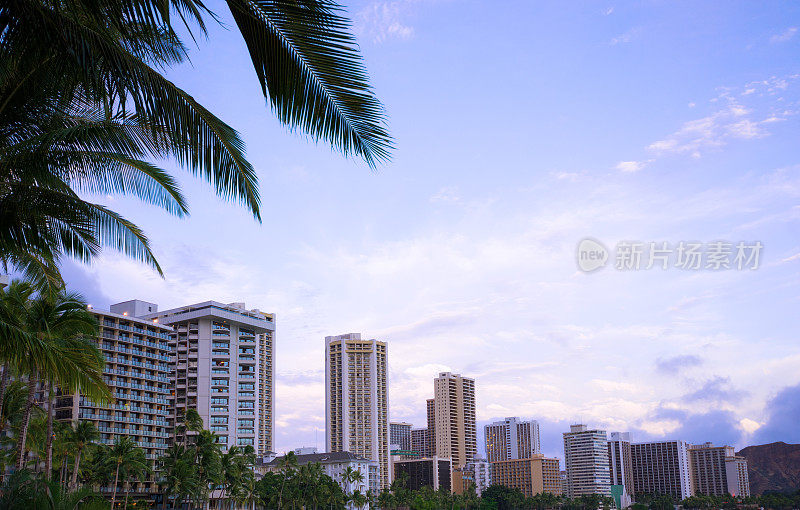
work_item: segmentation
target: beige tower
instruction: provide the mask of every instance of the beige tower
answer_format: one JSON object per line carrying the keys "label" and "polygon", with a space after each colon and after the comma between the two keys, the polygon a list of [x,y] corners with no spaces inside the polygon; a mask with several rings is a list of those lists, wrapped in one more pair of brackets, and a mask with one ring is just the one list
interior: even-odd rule
{"label": "beige tower", "polygon": [[362,340],[358,332],[343,335],[326,337],[325,365],[326,369],[326,444],[329,452],[347,451],[378,462],[380,473],[380,489],[387,488],[391,482],[389,478],[389,442],[387,372],[387,343],[374,340]]}
{"label": "beige tower", "polygon": [[477,453],[476,421],[475,412],[475,380],[447,372],[442,372],[434,381],[434,409],[435,421],[433,434],[434,438],[435,455],[441,458],[450,458],[454,467],[461,467],[476,457]]}

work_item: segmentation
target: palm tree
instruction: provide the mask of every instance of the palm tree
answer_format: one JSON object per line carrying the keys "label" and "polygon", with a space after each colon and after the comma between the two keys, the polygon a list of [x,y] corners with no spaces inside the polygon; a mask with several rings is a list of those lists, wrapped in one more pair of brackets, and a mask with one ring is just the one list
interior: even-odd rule
{"label": "palm tree", "polygon": [[19,280],[13,280],[7,288],[0,289],[0,363],[2,363],[2,376],[0,376],[0,416],[5,416],[3,411],[5,404],[4,397],[11,375],[11,371],[30,351],[35,339],[25,330],[24,317],[28,302],[34,291],[34,287],[27,282]]}
{"label": "palm tree", "polygon": [[128,436],[123,436],[110,447],[103,448],[101,455],[103,464],[114,471],[114,479],[112,489],[112,495],[111,508],[115,508],[116,497],[120,474],[122,474],[126,484],[130,476],[135,476],[149,469],[147,465],[146,457],[143,449],[139,448],[133,440]]}
{"label": "palm tree", "polygon": [[163,490],[162,510],[166,510],[170,497],[175,494],[175,508],[179,507],[183,500],[196,493],[198,489],[199,483],[196,467],[193,461],[193,453],[187,450],[184,445],[174,444],[165,451],[165,455],[159,461],[162,478],[159,483]]}
{"label": "palm tree", "polygon": [[354,506],[359,509],[364,507],[368,503],[366,496],[358,490],[355,490],[351,496],[351,500]]}
{"label": "palm tree", "polygon": [[81,457],[87,445],[94,441],[99,437],[99,432],[91,421],[79,421],[69,432],[67,438],[67,442],[73,449],[75,458],[73,469],[68,486],[69,490],[75,490],[77,486],[77,481],[80,468]]}
{"label": "palm tree", "polygon": [[[86,308],[86,303],[78,294],[61,291],[56,294],[41,293],[29,300],[25,318],[27,331],[39,339],[38,348],[20,363],[20,372],[29,374],[28,399],[26,403],[26,417],[30,415],[37,382],[43,381],[48,395],[46,465],[46,477],[49,478],[52,464],[53,410],[51,392],[56,383],[63,391],[83,394],[101,401],[110,401],[110,392],[102,377],[104,362],[100,351],[92,339],[97,333],[97,320]],[[28,419],[24,418],[19,438],[17,468],[21,467]]]}
{"label": "palm tree", "polygon": [[295,453],[291,451],[284,455],[280,462],[281,466],[282,481],[280,490],[278,496],[278,508],[282,509],[284,490],[287,479],[290,477],[297,465],[297,459]]}
{"label": "palm tree", "polygon": [[[79,295],[62,291],[56,294],[40,293],[29,300],[22,311],[25,330],[37,341],[30,344],[31,349],[26,357],[16,360],[17,372],[28,375],[28,394],[18,441],[16,468],[22,468],[27,432],[37,386],[41,380],[49,390],[56,384],[64,391],[83,394],[100,401],[110,401],[110,392],[102,377],[104,362],[99,350],[89,338],[97,335],[97,322],[93,315],[87,311],[85,303]],[[48,406],[47,470],[51,466],[53,408]]]}
{"label": "palm tree", "polygon": [[[0,9],[0,57],[6,64],[0,84],[0,258],[23,268],[58,277],[54,262],[63,254],[90,261],[102,245],[113,246],[160,271],[145,236],[137,227],[107,208],[81,200],[74,190],[133,195],[181,215],[187,211],[172,177],[145,161],[170,155],[194,174],[205,177],[222,196],[243,203],[260,220],[256,174],[244,155],[244,144],[236,132],[159,73],[162,69],[186,60],[186,49],[172,24],[178,18],[187,29],[206,33],[205,19],[219,19],[199,0],[78,0],[65,3],[54,0],[8,0]],[[329,142],[345,154],[360,156],[371,166],[388,159],[392,142],[385,127],[383,108],[372,91],[355,42],[341,8],[332,0],[227,0],[227,4],[246,44],[263,92],[281,122]]]}

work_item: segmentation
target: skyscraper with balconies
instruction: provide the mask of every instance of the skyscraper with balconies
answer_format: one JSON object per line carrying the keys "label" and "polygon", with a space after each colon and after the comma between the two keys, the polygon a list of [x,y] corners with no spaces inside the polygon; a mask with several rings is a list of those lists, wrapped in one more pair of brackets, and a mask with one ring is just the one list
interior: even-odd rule
{"label": "skyscraper with balconies", "polygon": [[611,496],[608,455],[607,436],[606,431],[595,429],[589,430],[585,424],[578,424],[570,426],[570,431],[563,434],[567,488],[567,497],[574,498],[583,495],[599,494],[600,495]]}
{"label": "skyscraper with balconies", "polygon": [[722,496],[728,494],[739,497],[745,497],[750,496],[750,490],[746,458],[736,455],[733,446],[714,446],[711,442],[702,444],[689,446],[689,460],[691,467],[693,493]]}
{"label": "skyscraper with balconies", "polygon": [[188,409],[196,409],[206,427],[217,434],[225,448],[252,446],[259,455],[273,450],[274,354],[275,316],[258,310],[247,310],[243,303],[223,304],[212,300],[160,312],[147,314],[146,318],[173,327],[169,342],[174,352],[174,385],[173,405],[175,422],[177,427]]}
{"label": "skyscraper with balconies", "polygon": [[442,372],[434,381],[434,425],[433,429],[434,453],[438,457],[451,459],[453,466],[460,468],[477,456],[477,443],[475,409],[475,380],[448,372]]}
{"label": "skyscraper with balconies", "polygon": [[634,495],[647,494],[664,494],[672,496],[675,500],[682,500],[694,494],[691,477],[691,468],[689,456],[689,445],[683,441],[677,440],[666,440],[631,444],[631,452],[633,480],[633,491]]}
{"label": "skyscraper with balconies", "polygon": [[326,337],[325,365],[326,375],[326,444],[329,452],[348,452],[378,461],[380,473],[380,488],[387,488],[391,482],[389,468],[389,435],[387,377],[388,372],[387,357],[387,343],[375,340],[363,340],[358,332],[343,335]]}
{"label": "skyscraper with balconies", "polygon": [[[168,343],[172,329],[151,319],[136,318],[136,313],[155,312],[158,305],[137,300],[111,305],[110,311],[90,310],[99,322],[100,332],[96,342],[105,360],[103,376],[110,389],[115,400],[113,404],[101,406],[80,395],[59,395],[56,400],[55,420],[64,421],[91,421],[101,433],[98,442],[109,445],[114,444],[120,437],[129,436],[140,447],[144,449],[147,458],[152,461],[162,456],[173,429],[173,420],[169,409],[171,385],[170,372],[171,349]],[[135,496],[153,492],[157,489],[153,477],[132,483],[131,491]]]}

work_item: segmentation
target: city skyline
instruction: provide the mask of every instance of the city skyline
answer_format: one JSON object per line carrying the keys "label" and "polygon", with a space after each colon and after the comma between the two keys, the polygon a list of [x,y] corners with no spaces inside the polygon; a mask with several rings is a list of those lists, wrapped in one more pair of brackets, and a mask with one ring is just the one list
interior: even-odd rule
{"label": "city skyline", "polygon": [[[90,268],[65,262],[68,283],[99,307],[137,296],[170,307],[209,299],[246,301],[277,313],[284,341],[276,346],[276,450],[323,441],[324,371],[314,354],[319,338],[334,332],[359,331],[392,344],[388,395],[397,418],[423,426],[429,377],[445,370],[476,377],[478,444],[485,424],[509,416],[531,417],[541,423],[543,454],[561,456],[559,434],[580,420],[605,429],[631,431],[636,438],[718,442],[741,447],[775,441],[800,442],[794,423],[800,414],[796,310],[798,258],[796,201],[800,184],[795,149],[798,118],[797,7],[774,4],[697,7],[689,23],[680,5],[613,5],[583,9],[552,4],[499,6],[488,13],[472,4],[426,1],[389,4],[357,1],[349,5],[375,86],[385,100],[399,149],[395,161],[375,174],[287,132],[265,114],[258,84],[242,78],[251,68],[235,34],[210,26],[213,46],[201,40],[190,65],[169,73],[243,134],[262,182],[264,224],[260,225],[181,173],[177,178],[196,210],[182,223],[118,197],[113,204],[124,216],[140,219],[165,270],[165,281],[133,262],[107,252]],[[574,263],[576,244],[589,235],[612,247],[619,241],[761,241],[764,247],[760,268],[746,272],[618,271],[608,268],[586,276]],[[465,63],[482,55],[492,68],[476,77]],[[481,98],[496,87],[501,89],[490,105]],[[503,73],[508,77],[499,86],[485,77]],[[474,26],[486,26],[485,36],[470,35]]]}

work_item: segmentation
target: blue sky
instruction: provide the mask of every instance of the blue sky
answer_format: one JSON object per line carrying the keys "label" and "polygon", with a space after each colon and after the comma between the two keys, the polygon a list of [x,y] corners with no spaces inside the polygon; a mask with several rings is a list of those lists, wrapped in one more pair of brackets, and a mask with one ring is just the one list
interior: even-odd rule
{"label": "blue sky", "polygon": [[[242,134],[260,178],[264,222],[257,225],[244,210],[217,198],[206,184],[179,173],[193,215],[180,221],[128,200],[97,197],[145,227],[167,276],[163,279],[110,251],[89,268],[67,263],[68,280],[99,307],[130,298],[150,300],[165,308],[202,300],[239,301],[277,314],[277,450],[324,442],[323,336],[353,331],[390,342],[390,415],[423,426],[426,399],[432,395],[434,375],[447,369],[476,378],[479,423],[514,414],[542,422],[544,452],[561,455],[561,433],[575,420],[611,430],[631,430],[636,440],[658,437],[745,445],[775,441],[800,442],[796,422],[800,417],[800,155],[797,150],[800,131],[800,5],[786,2],[492,2],[448,0],[349,1],[347,5],[376,91],[385,104],[397,148],[393,161],[375,172],[281,126],[267,110],[239,33],[215,26],[191,53],[192,63],[170,71],[170,77]],[[612,247],[621,240],[762,242],[761,267],[750,271],[618,271],[610,267],[586,275],[575,264],[576,244],[588,235]],[[234,26],[225,6],[214,4],[225,23]]]}

